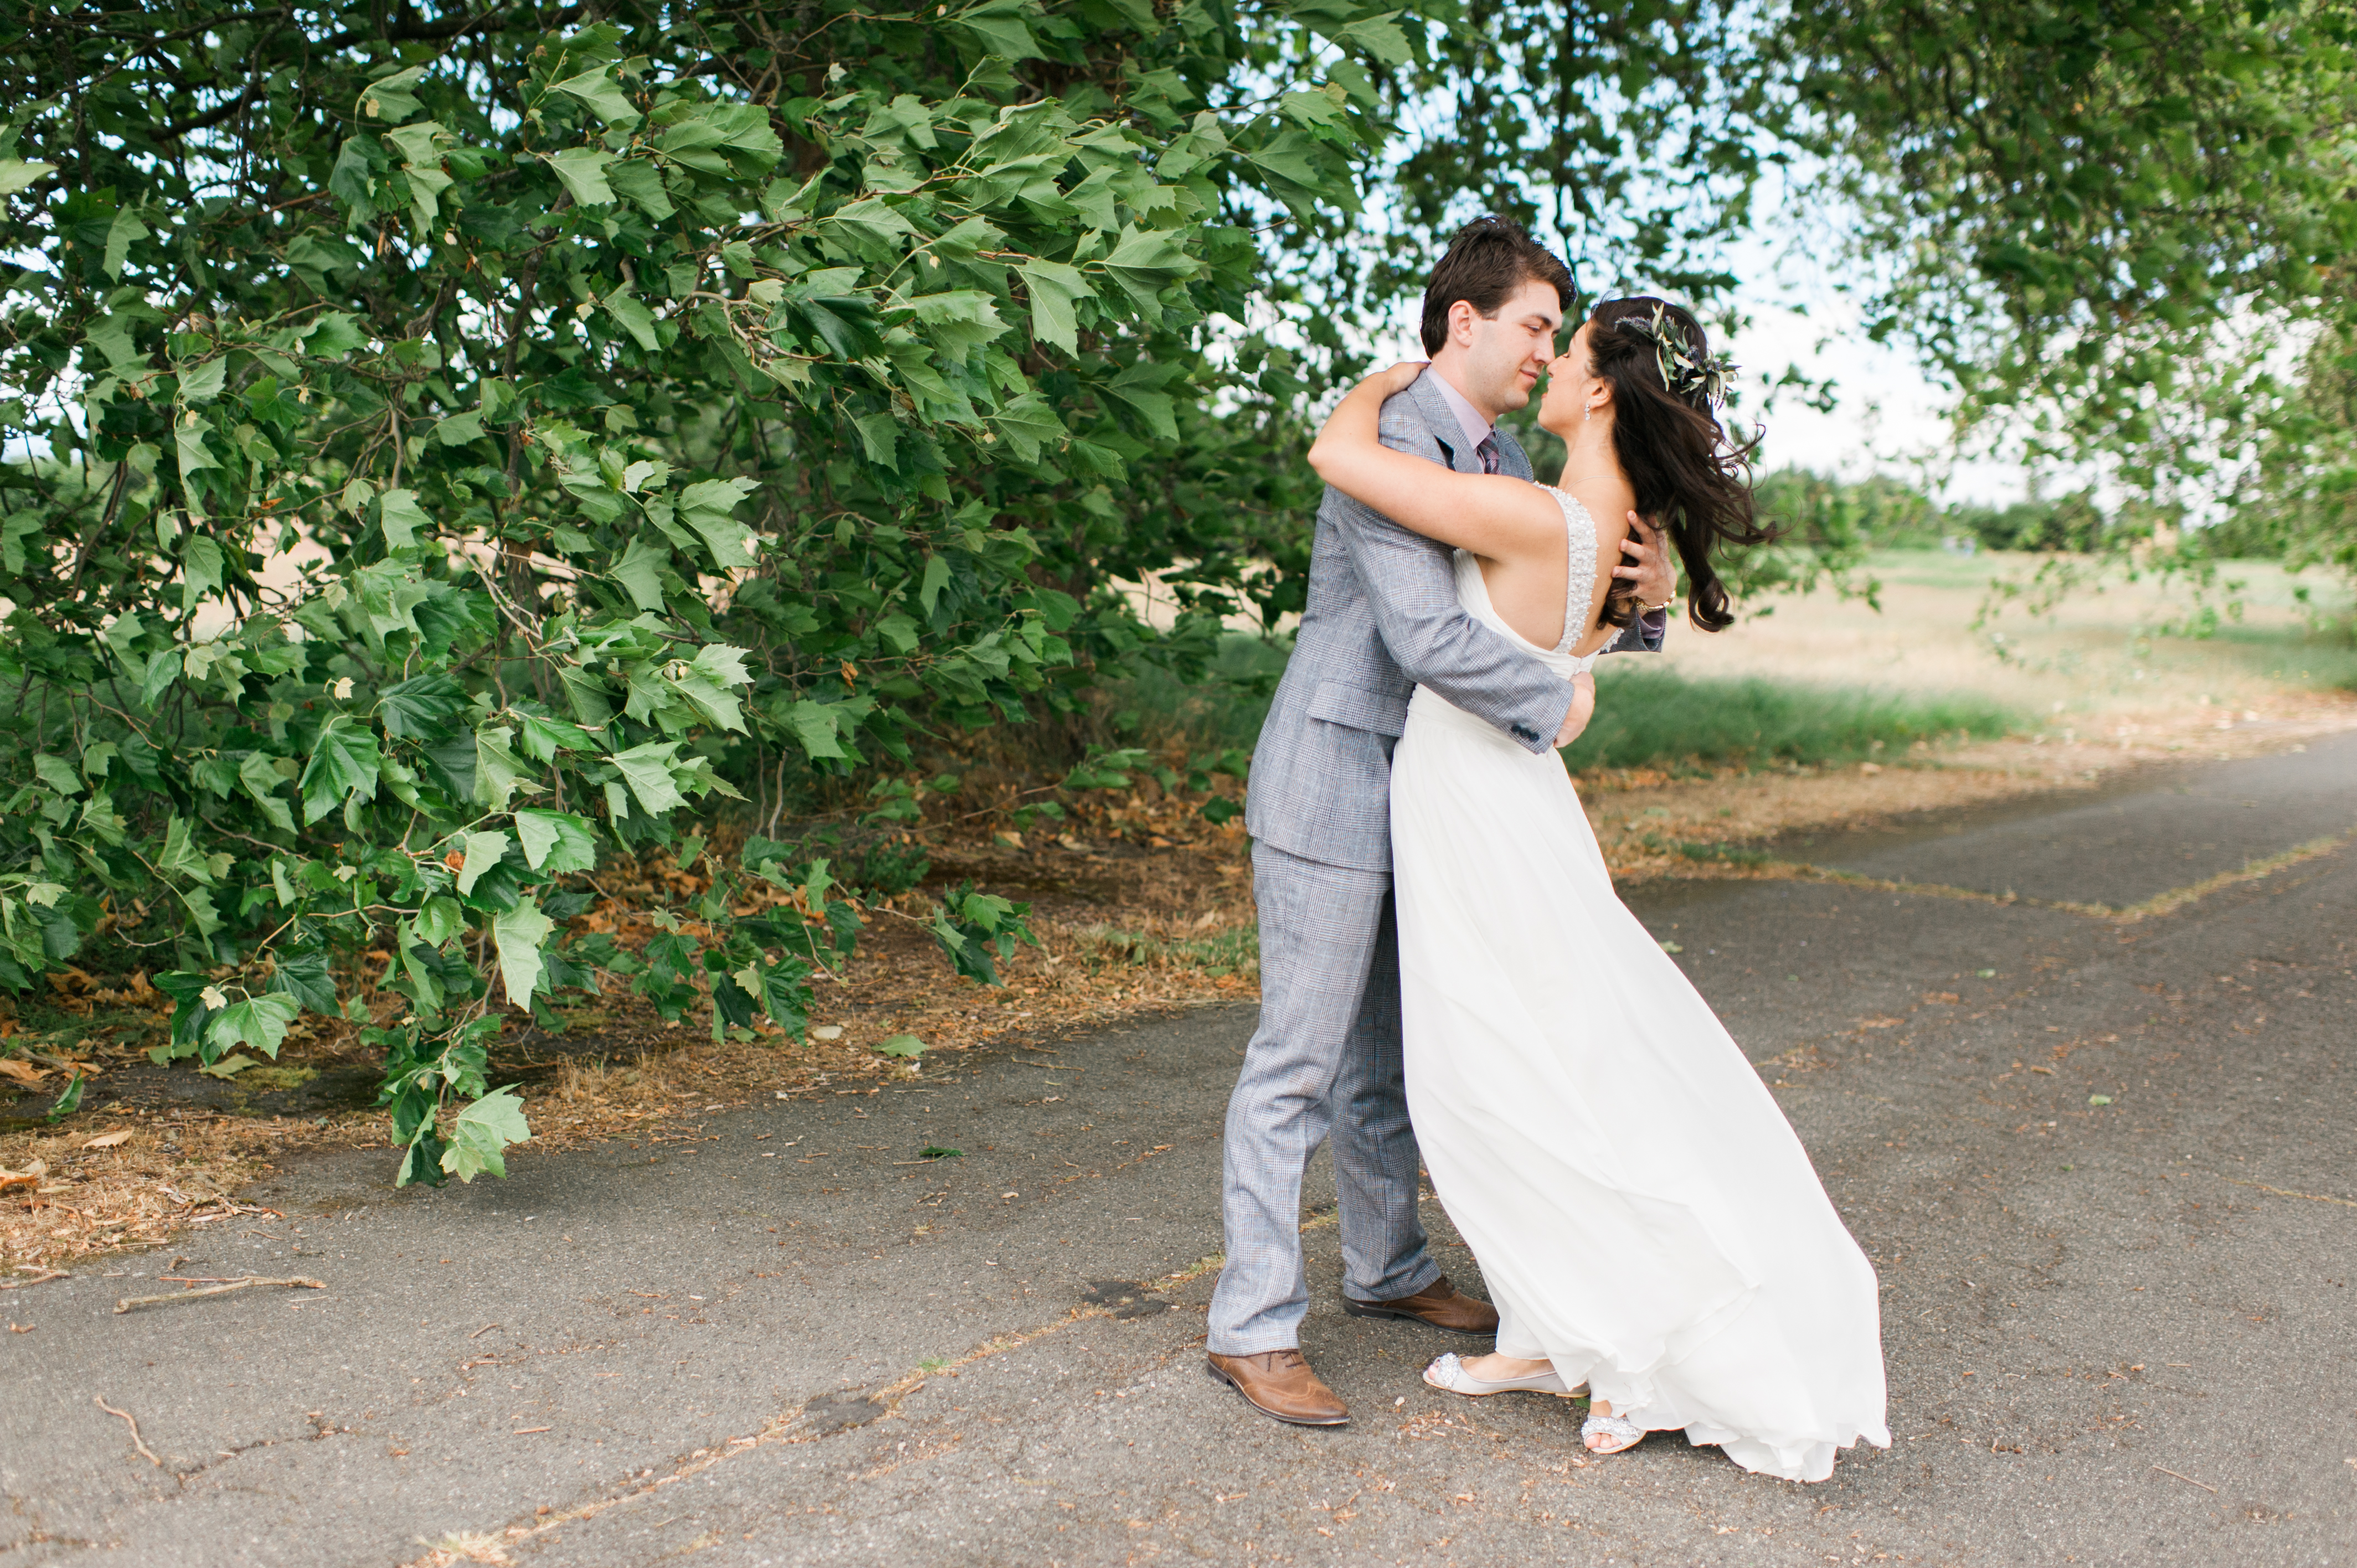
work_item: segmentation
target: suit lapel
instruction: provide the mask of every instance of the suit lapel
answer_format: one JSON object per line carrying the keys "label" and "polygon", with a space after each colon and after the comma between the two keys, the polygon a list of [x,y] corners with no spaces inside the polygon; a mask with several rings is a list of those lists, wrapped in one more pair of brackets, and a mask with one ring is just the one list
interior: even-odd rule
{"label": "suit lapel", "polygon": [[1408,396],[1425,418],[1427,428],[1448,455],[1452,470],[1462,473],[1481,473],[1478,456],[1467,447],[1462,429],[1453,410],[1436,386],[1432,371],[1427,371],[1408,387]]}

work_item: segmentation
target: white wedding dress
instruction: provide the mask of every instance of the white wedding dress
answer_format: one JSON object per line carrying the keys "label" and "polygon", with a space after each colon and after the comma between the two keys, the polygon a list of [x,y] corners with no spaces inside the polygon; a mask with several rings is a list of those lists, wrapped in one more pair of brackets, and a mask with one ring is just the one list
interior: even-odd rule
{"label": "white wedding dress", "polygon": [[[1826,1197],[1799,1139],[1740,1048],[1671,959],[1618,897],[1567,772],[1552,750],[1536,755],[1420,687],[1395,750],[1391,799],[1407,1094],[1416,1135],[1440,1201],[1476,1256],[1501,1318],[1500,1352],[1545,1360],[1644,1430],[1681,1429],[1750,1470],[1803,1481],[1825,1479],[1841,1446],[1889,1444],[1877,1277]],[[1566,638],[1554,650],[1531,645],[1495,612],[1475,559],[1457,554],[1458,593],[1468,612],[1568,676],[1596,662],[1566,653],[1586,617],[1597,561],[1594,522],[1577,500],[1556,490],[1571,537]]]}

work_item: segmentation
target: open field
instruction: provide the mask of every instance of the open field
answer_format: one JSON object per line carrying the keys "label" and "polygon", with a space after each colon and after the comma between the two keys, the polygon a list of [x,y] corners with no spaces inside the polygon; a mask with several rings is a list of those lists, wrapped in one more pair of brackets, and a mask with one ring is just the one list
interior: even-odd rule
{"label": "open field", "polygon": [[2352,607],[2345,585],[2319,572],[2294,578],[2269,563],[2232,563],[2220,580],[2244,582],[2243,614],[2204,639],[2162,634],[2165,628],[2190,623],[2200,607],[2187,585],[2110,577],[2064,596],[2048,615],[2031,615],[2022,600],[2001,603],[1985,627],[1973,626],[1994,585],[2029,582],[2050,557],[1994,553],[1965,556],[1933,551],[1890,551],[1873,556],[1868,572],[1880,582],[1880,612],[1824,592],[1783,601],[1717,638],[1680,628],[1663,655],[1672,667],[1689,676],[1751,675],[1919,693],[1973,693],[2040,718],[2053,730],[2201,705],[2244,707],[2303,693],[2357,693],[2357,646],[2345,636],[2312,635],[2295,590],[2308,587],[2315,608],[2345,620]]}
{"label": "open field", "polygon": [[[2195,611],[2184,585],[2118,582],[2082,592],[2036,618],[2013,602],[1986,628],[1974,628],[1995,583],[2030,579],[2045,557],[1883,552],[1870,563],[1882,609],[1823,593],[1785,601],[1716,637],[1678,626],[1660,660],[1607,660],[1599,685],[1599,715],[1620,702],[1681,695],[1667,671],[1706,693],[1739,693],[1749,682],[1782,688],[1785,706],[1810,686],[1824,692],[1829,721],[1814,736],[1820,764],[1756,756],[1744,766],[1687,764],[1677,737],[1725,730],[1724,713],[1621,707],[1615,727],[1664,736],[1661,756],[1648,765],[1582,771],[1582,796],[1617,876],[1730,875],[1709,849],[1835,826],[1861,828],[1915,813],[2045,792],[2086,789],[2122,768],[2196,757],[2225,758],[2292,748],[2357,725],[2357,650],[2343,633],[2316,633],[2293,590],[2305,584],[2316,607],[2347,617],[2346,589],[2316,573],[2296,581],[2271,564],[2243,564],[2221,576],[2246,582],[2244,615],[2205,639],[2161,634]],[[1845,730],[1834,718],[1904,712],[1910,698],[1920,713],[2001,710],[2014,716],[2011,733],[1877,747],[1863,723]]]}

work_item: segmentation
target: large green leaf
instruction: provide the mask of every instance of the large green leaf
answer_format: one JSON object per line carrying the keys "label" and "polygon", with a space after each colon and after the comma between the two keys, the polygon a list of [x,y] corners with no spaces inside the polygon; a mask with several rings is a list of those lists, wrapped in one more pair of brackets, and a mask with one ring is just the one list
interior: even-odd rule
{"label": "large green leaf", "polygon": [[210,1053],[216,1055],[241,1047],[257,1049],[274,1059],[286,1033],[301,1008],[296,996],[279,993],[267,993],[235,1002],[215,1014],[207,1025],[206,1042]]}
{"label": "large green leaf", "polygon": [[736,478],[704,481],[689,487],[679,498],[680,519],[701,536],[711,550],[716,564],[724,569],[754,565],[751,532],[735,518],[735,509],[756,488],[750,480]]}
{"label": "large green leaf", "polygon": [[626,288],[616,290],[604,300],[605,308],[643,349],[652,352],[661,347],[653,315],[645,305]]}
{"label": "large green leaf", "polygon": [[477,1175],[505,1176],[504,1152],[507,1147],[530,1138],[531,1133],[518,1097],[511,1089],[503,1089],[484,1096],[462,1111],[453,1124],[453,1140],[438,1159],[441,1171],[468,1184]]}
{"label": "large green leaf", "polygon": [[322,1015],[336,1016],[339,1011],[336,990],[327,951],[322,948],[284,950],[276,955],[268,990],[286,994]]}
{"label": "large green leaf", "polygon": [[8,196],[27,188],[56,169],[56,164],[0,157],[0,196]]}
{"label": "large green leaf", "polygon": [[552,83],[554,90],[575,97],[594,112],[608,124],[636,123],[640,118],[612,74],[610,68],[599,67]]}
{"label": "large green leaf", "polygon": [[1039,7],[1031,0],[985,0],[984,4],[968,7],[952,20],[973,34],[985,52],[1011,60],[1020,60],[1037,57],[1040,51],[1024,18],[1038,15]]}
{"label": "large green leaf", "polygon": [[612,758],[641,808],[650,813],[659,815],[686,803],[672,779],[672,760],[680,749],[678,742],[650,742],[616,754]]}
{"label": "large green leaf", "polygon": [[398,489],[385,492],[379,499],[380,516],[388,548],[400,550],[413,547],[418,531],[430,528],[430,521],[418,505],[414,490]]}
{"label": "large green leaf", "polygon": [[378,714],[387,736],[425,741],[445,740],[456,733],[456,719],[467,705],[463,690],[450,676],[440,672],[420,676],[385,688],[380,693]]}
{"label": "large green leaf", "polygon": [[194,849],[189,822],[177,815],[169,817],[165,844],[156,859],[156,869],[163,875],[185,876],[199,884],[211,885],[215,876],[206,858]]}
{"label": "large green leaf", "polygon": [[552,875],[594,870],[597,860],[597,841],[595,830],[587,820],[571,814],[538,810],[517,811],[513,824],[530,866]]}
{"label": "large green leaf", "polygon": [[1078,269],[1066,264],[1035,259],[1024,262],[1018,269],[1024,280],[1031,312],[1033,335],[1039,340],[1073,354],[1078,351],[1078,304],[1093,297],[1093,293]]}
{"label": "large green leaf", "polygon": [[468,832],[461,835],[458,846],[462,863],[457,872],[457,886],[461,895],[471,895],[479,880],[502,859],[511,838],[504,832],[493,830]]}
{"label": "large green leaf", "polygon": [[613,154],[591,147],[574,147],[544,159],[576,202],[585,206],[610,204],[616,198],[605,176],[605,168],[615,160]]}
{"label": "large green leaf", "polygon": [[492,920],[492,930],[502,983],[511,1004],[529,1012],[533,992],[539,983],[543,972],[542,946],[554,928],[554,922],[542,912],[535,898],[525,897],[513,908],[497,913]]}
{"label": "large green leaf", "polygon": [[303,799],[305,824],[316,822],[349,798],[356,796],[362,801],[373,800],[380,771],[380,757],[375,736],[361,728],[346,714],[335,714],[323,725],[297,787]]}

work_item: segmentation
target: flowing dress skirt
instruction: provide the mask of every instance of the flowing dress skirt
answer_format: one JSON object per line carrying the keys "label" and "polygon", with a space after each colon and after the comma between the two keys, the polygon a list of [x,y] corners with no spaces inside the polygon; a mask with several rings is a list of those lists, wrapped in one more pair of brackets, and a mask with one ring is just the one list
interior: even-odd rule
{"label": "flowing dress skirt", "polygon": [[1826,1478],[1841,1446],[1889,1444],[1877,1277],[1830,1202],[1799,1139],[1747,1058],[1679,969],[1618,897],[1570,779],[1555,753],[1532,755],[1428,691],[1417,691],[1394,763],[1392,802],[1407,1092],[1416,1135],[1441,1202],[1476,1255],[1501,1317],[1500,1352],[1547,1360],[1646,1430],[1681,1429],[1749,1469],[1806,1482]]}

